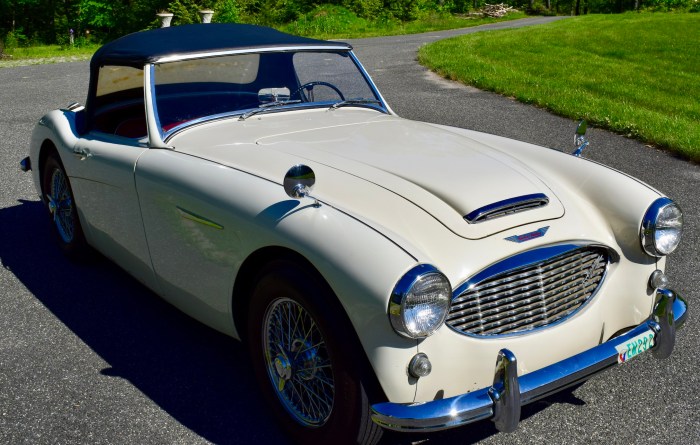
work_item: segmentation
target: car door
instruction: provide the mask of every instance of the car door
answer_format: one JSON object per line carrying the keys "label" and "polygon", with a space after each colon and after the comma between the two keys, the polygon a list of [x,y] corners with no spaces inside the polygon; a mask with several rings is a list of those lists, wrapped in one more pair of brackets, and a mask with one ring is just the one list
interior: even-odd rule
{"label": "car door", "polygon": [[78,201],[77,203],[87,225],[87,234],[90,244],[145,284],[154,289],[155,283],[141,216],[134,178],[134,170],[139,157],[149,149],[139,140],[102,133],[98,131],[91,131],[77,141],[73,149],[72,175],[71,182]]}
{"label": "car door", "polygon": [[242,251],[241,236],[246,233],[246,219],[241,214],[239,195],[228,190],[253,190],[251,176],[206,160],[172,150],[152,149],[141,157],[136,168],[136,182],[143,215],[144,226],[161,296],[191,316],[220,331],[235,335],[231,321],[230,306],[234,277],[246,253]]}

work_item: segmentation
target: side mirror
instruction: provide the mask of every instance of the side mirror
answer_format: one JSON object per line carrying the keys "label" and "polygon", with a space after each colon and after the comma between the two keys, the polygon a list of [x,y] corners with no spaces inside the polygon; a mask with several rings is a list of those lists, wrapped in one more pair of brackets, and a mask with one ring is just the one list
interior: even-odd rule
{"label": "side mirror", "polygon": [[588,146],[589,142],[585,135],[587,130],[587,123],[585,120],[581,120],[578,125],[574,137],[575,150],[572,152],[572,156],[581,157],[582,153]]}
{"label": "side mirror", "polygon": [[315,183],[315,174],[311,168],[302,164],[298,164],[289,169],[284,178],[283,184],[286,194],[293,199],[301,199],[309,195]]}

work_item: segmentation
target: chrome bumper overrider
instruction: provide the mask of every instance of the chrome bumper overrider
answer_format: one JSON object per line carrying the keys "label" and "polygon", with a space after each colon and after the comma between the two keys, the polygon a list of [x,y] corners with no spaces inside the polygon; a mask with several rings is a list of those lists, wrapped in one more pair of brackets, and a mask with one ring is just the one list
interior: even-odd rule
{"label": "chrome bumper overrider", "polygon": [[446,429],[481,420],[491,418],[500,431],[510,432],[515,430],[519,422],[521,406],[548,396],[568,387],[584,381],[605,370],[618,364],[619,348],[623,348],[630,340],[651,330],[654,334],[654,344],[650,351],[658,358],[667,358],[671,353],[675,343],[675,330],[684,323],[687,311],[687,303],[671,290],[661,289],[657,291],[658,300],[652,316],[646,321],[624,334],[576,355],[536,371],[518,377],[516,358],[512,352],[506,349],[500,350],[497,359],[493,386],[450,398],[415,404],[379,403],[372,406],[372,420],[384,428],[400,431],[432,431]]}

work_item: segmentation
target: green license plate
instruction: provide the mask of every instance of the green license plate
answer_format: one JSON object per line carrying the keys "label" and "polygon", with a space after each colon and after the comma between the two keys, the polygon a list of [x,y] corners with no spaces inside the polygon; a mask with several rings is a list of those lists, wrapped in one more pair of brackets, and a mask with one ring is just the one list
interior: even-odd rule
{"label": "green license plate", "polygon": [[655,334],[651,331],[647,331],[634,337],[621,345],[615,346],[618,353],[618,363],[623,363],[633,358],[650,349],[654,344],[654,340]]}

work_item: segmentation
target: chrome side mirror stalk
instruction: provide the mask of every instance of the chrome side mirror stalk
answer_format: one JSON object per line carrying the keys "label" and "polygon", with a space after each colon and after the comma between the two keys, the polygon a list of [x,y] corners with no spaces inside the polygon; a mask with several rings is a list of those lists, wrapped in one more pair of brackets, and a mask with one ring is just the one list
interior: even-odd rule
{"label": "chrome side mirror stalk", "polygon": [[73,102],[64,108],[61,109],[65,111],[78,112],[84,110],[85,107],[80,103],[78,102]]}
{"label": "chrome side mirror stalk", "polygon": [[297,199],[301,199],[305,197],[309,197],[315,200],[314,206],[318,207],[320,205],[317,199],[310,196],[310,193],[315,183],[315,173],[311,168],[303,164],[297,164],[289,169],[284,178],[283,184],[285,192],[290,198]]}
{"label": "chrome side mirror stalk", "polygon": [[575,150],[571,154],[576,157],[581,157],[583,151],[587,148],[589,144],[589,140],[585,136],[587,128],[587,124],[585,120],[581,120],[578,125],[574,137]]}

